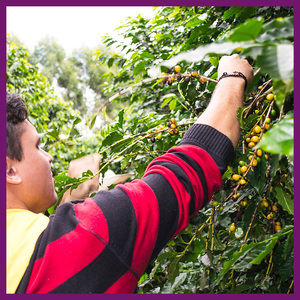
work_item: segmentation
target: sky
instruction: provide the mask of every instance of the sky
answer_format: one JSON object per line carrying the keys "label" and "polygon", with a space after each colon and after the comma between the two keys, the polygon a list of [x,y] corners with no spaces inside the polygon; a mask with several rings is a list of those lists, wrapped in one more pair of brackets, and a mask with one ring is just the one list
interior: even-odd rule
{"label": "sky", "polygon": [[[112,37],[116,39],[121,38],[114,29],[118,27],[125,21],[128,16],[135,17],[139,14],[146,18],[150,18],[156,14],[151,6],[145,6],[141,7],[135,6],[125,6],[127,7],[116,6],[104,7],[106,6],[72,7],[68,6],[64,7],[49,7],[41,7],[25,6],[21,7],[13,6],[7,6],[6,11],[6,32],[15,34],[28,49],[32,52],[39,41],[47,36],[54,37],[57,41],[64,49],[68,57],[74,49],[78,49],[82,46],[95,47],[101,43],[101,38],[108,33]],[[87,89],[84,93],[86,99],[89,103],[93,103],[94,97],[93,91]],[[54,81],[55,94],[61,97],[61,90]],[[100,126],[100,119],[97,117],[96,126]],[[92,134],[90,131],[86,134]]]}
{"label": "sky", "polygon": [[101,37],[108,33],[114,38],[118,38],[117,31],[113,31],[125,21],[127,16],[135,17],[139,14],[145,17],[149,17],[154,16],[153,7],[149,6],[144,6],[140,7],[136,6],[104,6],[72,7],[68,6],[62,7],[55,7],[11,6],[7,6],[6,15],[6,28],[8,33],[14,33],[24,44],[30,51],[34,51],[34,46],[42,39],[47,36],[54,37],[57,41],[64,49],[69,56],[73,50],[82,46],[93,47],[97,46],[101,41]]}

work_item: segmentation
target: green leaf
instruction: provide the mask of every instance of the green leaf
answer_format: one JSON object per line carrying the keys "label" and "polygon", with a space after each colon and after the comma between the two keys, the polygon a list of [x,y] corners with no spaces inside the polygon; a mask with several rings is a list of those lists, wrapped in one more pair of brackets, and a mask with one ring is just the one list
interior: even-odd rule
{"label": "green leaf", "polygon": [[230,179],[233,173],[231,168],[228,166],[226,172],[224,172],[223,176],[222,174],[222,179]]}
{"label": "green leaf", "polygon": [[265,249],[263,249],[255,259],[250,262],[252,264],[260,264],[263,259],[269,254],[276,244],[278,238],[274,238],[276,239],[272,239],[266,246]]}
{"label": "green leaf", "polygon": [[240,12],[244,10],[244,7],[233,6],[231,7],[227,10],[225,12],[223,15],[222,20],[226,20],[234,15],[235,15]]}
{"label": "green leaf", "polygon": [[236,112],[237,114],[237,119],[238,119],[240,123],[240,127],[241,129],[245,129],[244,126],[244,121],[243,117],[244,111],[248,108],[241,107],[240,106]]}
{"label": "green leaf", "polygon": [[294,202],[291,196],[291,195],[286,194],[282,188],[280,187],[282,186],[276,186],[273,188],[273,192],[275,197],[278,201],[278,202],[282,207],[285,211],[292,215],[294,215]]}
{"label": "green leaf", "polygon": [[149,277],[151,280],[154,276],[157,270],[160,266],[160,264],[156,264],[153,269],[152,268],[150,275],[149,273]]}
{"label": "green leaf", "polygon": [[138,284],[140,285],[148,278],[148,274],[146,273],[144,273],[141,277]]}
{"label": "green leaf", "polygon": [[[252,266],[253,266],[251,262],[258,256],[259,256],[262,251],[264,250],[265,246],[265,245],[263,242],[262,244],[258,244],[253,247],[249,250],[246,251],[245,255],[240,258],[238,262],[234,265],[233,269],[234,269],[237,271],[244,271],[252,268]],[[245,247],[244,245],[243,249]]]}
{"label": "green leaf", "polygon": [[231,288],[233,289],[230,290],[230,293],[236,293],[238,294],[243,292],[249,289],[250,287],[250,285],[245,284],[241,284],[243,285],[240,285],[236,287],[235,286]]}
{"label": "green leaf", "polygon": [[145,66],[146,62],[144,61],[139,63],[138,63],[135,68],[133,74],[134,75],[138,74],[139,72],[145,69]]}
{"label": "green leaf", "polygon": [[158,42],[162,41],[164,39],[171,39],[173,38],[171,34],[156,34],[154,37],[157,41]]}
{"label": "green leaf", "polygon": [[177,103],[177,99],[172,99],[170,103],[170,107],[169,105],[171,111],[175,110]]}
{"label": "green leaf", "polygon": [[294,252],[292,252],[288,258],[280,264],[279,271],[279,273],[283,282],[284,282],[293,277],[294,275]]}
{"label": "green leaf", "polygon": [[258,36],[262,28],[264,21],[263,19],[257,19],[253,18],[248,20],[243,24],[239,26],[235,29],[233,31],[227,38],[229,41],[234,42],[248,41],[252,40],[254,41]]}
{"label": "green leaf", "polygon": [[279,19],[275,19],[263,25],[262,32],[260,36],[257,39],[258,42],[275,42],[276,40],[283,39],[293,38],[294,36],[294,17],[293,16]]}
{"label": "green leaf", "polygon": [[261,68],[261,72],[267,73],[271,76],[273,80],[281,79],[285,81],[290,81],[294,76],[294,48],[293,44],[279,44],[272,46],[266,46],[262,48],[262,52],[257,58],[257,65]]}
{"label": "green leaf", "polygon": [[237,262],[240,258],[246,254],[246,252],[248,252],[257,245],[257,244],[253,242],[248,245],[247,244],[243,246],[242,251],[238,251],[236,252],[232,255],[232,259],[228,261],[224,262],[222,271],[220,271],[224,274],[226,274],[229,269],[231,269],[233,264]]}
{"label": "green leaf", "polygon": [[163,252],[165,253],[161,253],[157,258],[156,261],[161,263],[162,262],[171,257],[175,254],[171,252]]}
{"label": "green leaf", "polygon": [[[253,200],[249,201],[249,204],[247,206],[243,215],[243,219],[242,228],[243,229],[245,233],[246,232],[250,224],[252,217],[253,214],[255,210],[256,206],[256,202],[254,200],[253,202],[254,198]],[[252,225],[250,229],[250,233],[253,226],[253,222]]]}
{"label": "green leaf", "polygon": [[178,264],[180,260],[183,257],[180,255],[176,257],[175,257],[170,264],[168,270],[169,270],[168,274],[168,278],[172,284],[174,283],[175,279],[179,274],[179,268]]}
{"label": "green leaf", "polygon": [[107,64],[109,68],[113,65],[114,59],[115,58],[110,58],[107,63]]}
{"label": "green leaf", "polygon": [[153,54],[150,53],[146,51],[143,52],[139,55],[142,57],[149,58],[153,59],[154,58]]}
{"label": "green leaf", "polygon": [[269,131],[265,133],[260,141],[255,148],[260,148],[265,151],[275,154],[280,153],[289,156],[294,156],[294,117],[292,116],[290,117],[284,118],[279,122],[272,127]]}
{"label": "green leaf", "polygon": [[[209,61],[213,66],[217,67],[219,62],[219,59],[216,57],[211,57],[209,60]],[[215,79],[214,77],[213,79]]]}
{"label": "green leaf", "polygon": [[187,277],[187,273],[180,273],[175,279],[174,284],[173,282],[172,289],[173,291],[180,285],[184,282]]}
{"label": "green leaf", "polygon": [[290,256],[290,252],[291,252],[294,246],[294,236],[293,232],[290,232],[285,242],[284,247],[284,253],[283,255],[284,259],[285,259]]}
{"label": "green leaf", "polygon": [[252,167],[252,168],[249,172],[248,171],[247,178],[252,187],[254,187],[256,191],[260,194],[265,186],[265,177],[267,169],[266,165],[262,160],[261,162],[256,165],[258,166]]}
{"label": "green leaf", "polygon": [[178,55],[175,55],[171,58],[162,62],[161,65],[171,68],[179,62],[184,60],[188,62],[197,62],[202,60],[206,55],[221,54],[230,54],[236,49],[240,47],[243,48],[248,48],[254,46],[258,47],[256,43],[243,42],[231,43],[233,42],[219,41],[221,42],[210,43],[212,44],[202,45],[194,50],[179,53]]}
{"label": "green leaf", "polygon": [[161,108],[162,108],[168,104],[173,98],[169,97],[171,98],[168,98],[164,99],[163,104],[162,102]]}
{"label": "green leaf", "polygon": [[120,129],[121,128],[122,130],[124,118],[124,109],[122,109],[118,114],[118,123],[117,123]]}
{"label": "green leaf", "polygon": [[91,129],[92,129],[95,123],[97,116],[96,112],[95,114],[89,115],[86,119],[86,123],[91,131]]}
{"label": "green leaf", "polygon": [[112,132],[106,136],[106,137],[102,142],[102,147],[105,146],[109,146],[113,144],[113,143],[122,139],[123,137],[123,135],[116,131],[114,131]]}
{"label": "green leaf", "polygon": [[77,135],[79,135],[79,131],[75,128],[75,125],[81,122],[81,120],[78,116],[74,121],[72,125],[72,127],[69,134],[69,137],[73,137]]}
{"label": "green leaf", "polygon": [[122,170],[127,166],[129,162],[132,157],[133,156],[128,155],[124,157],[123,158],[121,164],[121,170]]}
{"label": "green leaf", "polygon": [[201,15],[197,15],[193,17],[189,19],[189,20],[185,26],[187,28],[194,27],[200,25],[204,22],[205,18],[205,16]]}

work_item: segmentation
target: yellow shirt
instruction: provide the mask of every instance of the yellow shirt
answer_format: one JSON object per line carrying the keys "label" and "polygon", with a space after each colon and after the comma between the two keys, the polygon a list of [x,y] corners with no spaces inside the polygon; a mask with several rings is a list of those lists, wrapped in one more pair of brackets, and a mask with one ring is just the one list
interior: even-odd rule
{"label": "yellow shirt", "polygon": [[15,293],[16,290],[25,272],[28,265],[38,237],[47,226],[49,222],[49,218],[42,214],[36,214],[30,211],[21,209],[8,209],[6,215],[6,222],[7,227],[6,232],[7,249],[6,260],[6,276],[7,280],[6,289],[6,293]]}

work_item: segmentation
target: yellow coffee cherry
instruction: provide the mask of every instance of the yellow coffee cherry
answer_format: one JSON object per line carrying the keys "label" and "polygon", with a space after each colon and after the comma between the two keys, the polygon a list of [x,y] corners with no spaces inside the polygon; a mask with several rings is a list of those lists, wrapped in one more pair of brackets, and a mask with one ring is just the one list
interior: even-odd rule
{"label": "yellow coffee cherry", "polygon": [[257,149],[256,155],[260,157],[261,157],[263,153],[261,149]]}
{"label": "yellow coffee cherry", "polygon": [[277,211],[278,209],[276,205],[273,205],[272,208],[273,211]]}
{"label": "yellow coffee cherry", "polygon": [[280,225],[276,225],[275,227],[275,231],[280,231],[281,230],[281,226]]}
{"label": "yellow coffee cherry", "polygon": [[248,145],[249,148],[253,148],[255,145],[255,143],[254,142],[250,142]]}
{"label": "yellow coffee cherry", "polygon": [[265,126],[264,126],[267,131],[271,126],[271,124],[265,124]]}
{"label": "yellow coffee cherry", "polygon": [[177,72],[177,73],[181,71],[181,69],[180,65],[176,65],[175,68],[175,72]]}
{"label": "yellow coffee cherry", "polygon": [[266,98],[266,99],[270,101],[274,99],[274,94],[271,93],[267,95]]}
{"label": "yellow coffee cherry", "polygon": [[235,228],[235,224],[232,224],[229,229],[230,229],[231,232],[235,231],[236,227]]}
{"label": "yellow coffee cherry", "polygon": [[248,144],[251,140],[249,136],[247,139],[246,137],[246,141]]}
{"label": "yellow coffee cherry", "polygon": [[238,181],[240,179],[240,175],[236,174],[234,174],[233,173],[232,178],[234,181]]}
{"label": "yellow coffee cherry", "polygon": [[238,182],[242,185],[245,185],[247,183],[246,180],[242,179]]}
{"label": "yellow coffee cherry", "polygon": [[259,141],[259,137],[258,136],[254,136],[251,138],[251,142],[257,143]]}
{"label": "yellow coffee cherry", "polygon": [[254,132],[256,133],[260,133],[261,132],[261,128],[258,124],[256,127],[255,125]]}
{"label": "yellow coffee cherry", "polygon": [[241,172],[244,173],[247,171],[247,166],[242,166],[240,169]]}
{"label": "yellow coffee cherry", "polygon": [[268,202],[264,200],[263,202],[263,206],[266,207],[270,206],[269,205]]}
{"label": "yellow coffee cherry", "polygon": [[253,159],[252,166],[257,166],[258,162],[257,159]]}

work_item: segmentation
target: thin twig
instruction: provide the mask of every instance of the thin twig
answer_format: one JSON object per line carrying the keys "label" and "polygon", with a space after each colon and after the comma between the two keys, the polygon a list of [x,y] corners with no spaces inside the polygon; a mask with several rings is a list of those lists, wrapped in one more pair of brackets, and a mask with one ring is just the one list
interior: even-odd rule
{"label": "thin twig", "polygon": [[[186,73],[180,74],[182,73],[178,73],[176,74],[167,74],[164,76],[159,76],[155,78],[150,78],[143,80],[124,89],[120,91],[111,97],[102,104],[98,109],[96,113],[97,114],[106,106],[113,101],[113,100],[129,91],[130,91],[134,88],[142,85],[156,80],[171,77],[175,77],[173,76],[180,75],[186,77],[191,77],[191,75],[190,73]],[[194,77],[201,77],[207,80],[208,81],[217,82],[219,81],[210,78],[199,74]]]}

